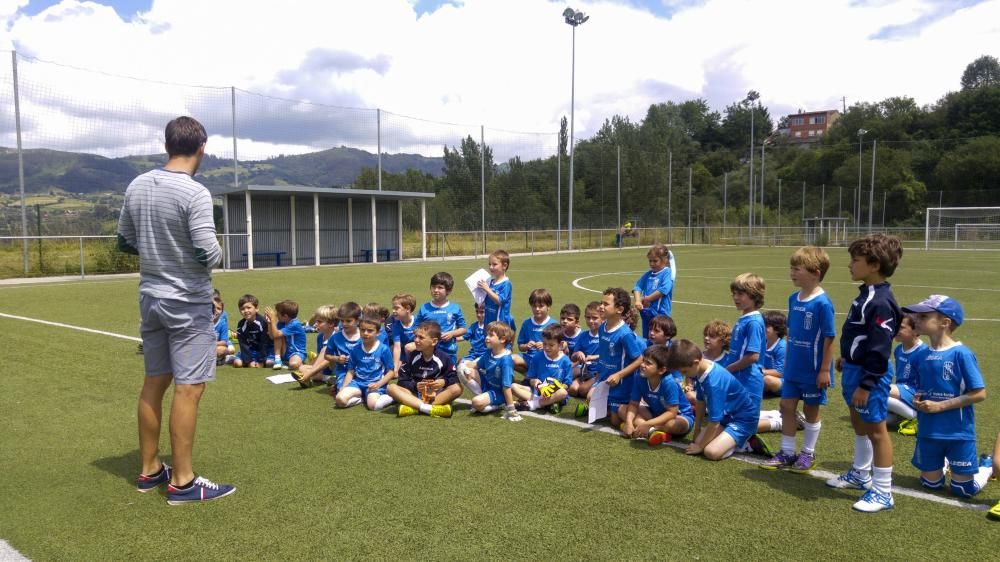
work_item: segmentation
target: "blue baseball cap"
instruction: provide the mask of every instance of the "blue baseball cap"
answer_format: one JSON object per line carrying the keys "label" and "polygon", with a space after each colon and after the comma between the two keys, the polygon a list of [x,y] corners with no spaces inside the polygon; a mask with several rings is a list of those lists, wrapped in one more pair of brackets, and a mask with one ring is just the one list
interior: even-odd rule
{"label": "blue baseball cap", "polygon": [[937,312],[951,319],[956,326],[960,326],[964,320],[964,312],[962,307],[958,301],[945,295],[931,295],[927,298],[919,303],[903,307],[902,310],[908,313],[916,313]]}

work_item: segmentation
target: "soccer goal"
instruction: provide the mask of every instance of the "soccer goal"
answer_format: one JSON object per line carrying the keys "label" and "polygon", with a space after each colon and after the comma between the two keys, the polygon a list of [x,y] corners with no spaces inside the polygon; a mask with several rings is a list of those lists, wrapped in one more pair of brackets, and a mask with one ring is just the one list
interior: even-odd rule
{"label": "soccer goal", "polygon": [[943,248],[956,249],[1000,249],[1000,207],[941,207],[937,208],[927,208],[925,230],[925,249]]}

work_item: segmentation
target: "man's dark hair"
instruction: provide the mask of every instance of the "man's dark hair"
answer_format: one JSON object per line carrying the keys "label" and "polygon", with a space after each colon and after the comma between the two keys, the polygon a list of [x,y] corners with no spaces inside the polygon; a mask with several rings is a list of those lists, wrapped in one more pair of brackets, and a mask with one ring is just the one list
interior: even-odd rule
{"label": "man's dark hair", "polygon": [[182,156],[192,156],[196,154],[199,148],[207,142],[207,134],[203,125],[193,118],[185,116],[181,116],[174,119],[167,124],[165,131],[165,145],[169,157]]}

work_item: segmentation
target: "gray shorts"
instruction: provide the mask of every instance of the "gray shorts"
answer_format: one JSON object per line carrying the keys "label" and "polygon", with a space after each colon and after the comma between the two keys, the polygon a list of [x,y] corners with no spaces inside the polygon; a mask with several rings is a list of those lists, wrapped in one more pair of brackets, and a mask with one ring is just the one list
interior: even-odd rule
{"label": "gray shorts", "polygon": [[160,299],[146,295],[140,295],[141,332],[146,376],[154,376],[172,374],[176,384],[197,384],[215,380],[215,338],[212,319],[212,303],[191,303],[168,299]]}

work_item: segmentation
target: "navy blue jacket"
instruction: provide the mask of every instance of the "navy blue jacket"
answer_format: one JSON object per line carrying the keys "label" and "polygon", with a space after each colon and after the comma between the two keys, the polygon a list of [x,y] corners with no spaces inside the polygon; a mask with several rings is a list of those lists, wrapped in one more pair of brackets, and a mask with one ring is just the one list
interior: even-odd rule
{"label": "navy blue jacket", "polygon": [[842,328],[840,341],[841,357],[849,363],[860,365],[865,372],[858,386],[867,390],[873,389],[888,369],[893,339],[898,331],[902,312],[895,299],[888,281],[873,285],[861,285],[859,294],[852,304]]}

